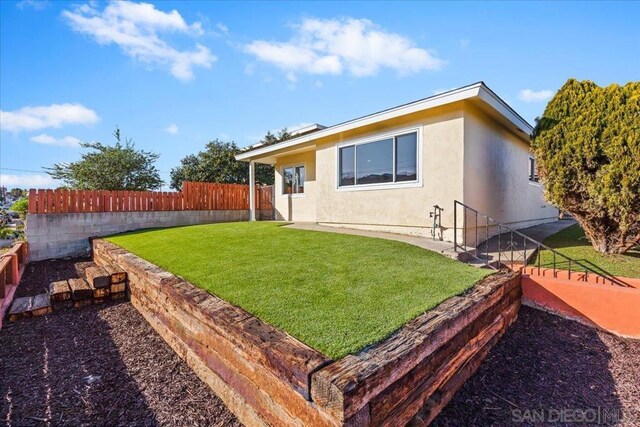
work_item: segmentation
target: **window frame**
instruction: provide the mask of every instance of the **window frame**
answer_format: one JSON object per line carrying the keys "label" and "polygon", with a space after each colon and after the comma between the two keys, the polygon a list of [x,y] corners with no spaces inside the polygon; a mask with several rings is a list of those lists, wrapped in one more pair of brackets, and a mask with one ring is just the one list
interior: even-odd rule
{"label": "window frame", "polygon": [[527,175],[529,184],[536,186],[540,186],[540,182],[539,175],[536,174],[536,162],[537,164],[535,157],[531,155],[528,156],[527,169]]}
{"label": "window frame", "polygon": [[[281,183],[281,197],[305,197],[306,195],[307,171],[307,167],[306,162],[296,162],[298,163],[285,164],[280,167]],[[290,194],[285,192],[285,181],[284,183],[285,177],[284,170],[288,168],[296,168],[299,167],[303,167],[305,171],[305,183],[303,187],[303,193],[292,193]]]}
{"label": "window frame", "polygon": [[[336,144],[335,154],[336,158],[335,189],[338,191],[360,191],[423,187],[423,160],[422,153],[423,141],[422,126],[417,127],[400,128],[381,133],[377,133],[366,137],[347,140]],[[349,146],[355,146],[379,141],[390,138],[394,138],[392,159],[392,167],[394,179],[396,172],[396,157],[397,146],[395,140],[396,137],[411,133],[416,133],[416,180],[365,184],[357,184],[342,186],[340,184],[341,163],[340,158],[340,149]],[[357,163],[357,148],[354,151],[354,168]],[[357,175],[357,170],[354,169],[354,174]]]}

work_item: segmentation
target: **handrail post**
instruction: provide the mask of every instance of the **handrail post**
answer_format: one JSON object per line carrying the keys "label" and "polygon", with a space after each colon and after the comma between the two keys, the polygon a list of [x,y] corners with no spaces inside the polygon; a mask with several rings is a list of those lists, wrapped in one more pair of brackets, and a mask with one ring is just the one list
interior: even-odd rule
{"label": "handrail post", "polygon": [[453,210],[454,218],[454,251],[457,252],[457,202],[458,201],[454,200],[454,212]]}
{"label": "handrail post", "polygon": [[510,241],[511,253],[510,268],[513,269],[513,231],[511,231],[510,234]]}
{"label": "handrail post", "polygon": [[475,255],[477,259],[478,251],[478,245],[479,247],[478,240],[478,213],[479,212],[475,211],[475,225],[474,223],[475,229],[475,239],[474,243],[475,249]]}
{"label": "handrail post", "polygon": [[501,268],[501,226],[499,222],[498,225],[498,268]]}
{"label": "handrail post", "polygon": [[485,242],[486,262],[488,266],[489,260],[488,246],[489,234],[489,230],[488,232],[489,225],[488,218],[489,217],[485,216],[485,224],[486,230],[485,234],[486,238]]}

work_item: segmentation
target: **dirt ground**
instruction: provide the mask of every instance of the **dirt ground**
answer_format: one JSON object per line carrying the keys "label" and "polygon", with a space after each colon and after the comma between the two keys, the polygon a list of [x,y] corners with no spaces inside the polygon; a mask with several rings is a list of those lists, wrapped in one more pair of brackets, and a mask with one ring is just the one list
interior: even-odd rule
{"label": "dirt ground", "polygon": [[[240,424],[223,404],[174,353],[127,301],[56,312],[48,316],[7,323],[0,333],[0,421],[12,426],[37,425],[181,425],[234,426]],[[436,426],[570,425],[567,417],[589,416],[596,411],[614,417],[622,415],[628,417],[618,425],[640,425],[640,341],[623,339],[523,306],[518,320],[491,352],[476,374],[471,378],[434,422]],[[18,292],[18,296],[39,294],[50,281],[78,277],[90,263],[88,259],[29,263]],[[533,415],[545,417],[534,422]]]}

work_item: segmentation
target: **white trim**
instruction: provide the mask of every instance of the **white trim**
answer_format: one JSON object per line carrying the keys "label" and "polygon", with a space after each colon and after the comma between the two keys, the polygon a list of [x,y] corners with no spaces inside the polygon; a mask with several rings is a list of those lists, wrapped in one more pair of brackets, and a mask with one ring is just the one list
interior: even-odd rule
{"label": "white trim", "polygon": [[249,163],[249,221],[256,221],[256,208],[255,191],[256,187],[255,182],[255,161],[251,160]]}
{"label": "white trim", "polygon": [[[423,149],[423,126],[413,127],[392,129],[384,132],[370,135],[366,137],[357,138],[341,142],[335,145],[336,168],[335,179],[335,187],[336,191],[357,191],[378,190],[423,187],[423,159],[422,155]],[[417,180],[386,183],[362,184],[357,184],[345,186],[340,186],[340,148],[365,144],[403,135],[410,133],[417,133],[417,147],[416,151],[417,163]],[[395,177],[395,156],[396,156],[394,143],[393,158],[393,171]],[[354,151],[354,157],[356,156]]]}
{"label": "white trim", "polygon": [[[530,185],[540,186],[540,184],[539,177],[537,181],[531,179],[532,175],[531,176],[532,172],[535,179],[536,161],[535,156],[531,155],[528,155],[527,168],[527,179]],[[533,172],[531,169],[532,164],[531,161],[533,161]]]}
{"label": "white trim", "polygon": [[477,98],[486,103],[508,120],[517,128],[529,135],[534,129],[508,105],[487,87],[482,81],[474,84],[423,99],[342,123],[273,145],[244,152],[235,156],[237,160],[244,161],[296,146],[353,129],[386,120],[424,110],[468,99]]}
{"label": "white trim", "polygon": [[[280,174],[281,190],[280,195],[283,197],[297,198],[306,197],[307,168],[306,162],[298,162],[294,163],[291,163],[280,166]],[[284,172],[283,172],[285,168],[294,168],[300,166],[304,167],[305,173],[305,183],[303,193],[293,193],[289,194],[284,192]]]}

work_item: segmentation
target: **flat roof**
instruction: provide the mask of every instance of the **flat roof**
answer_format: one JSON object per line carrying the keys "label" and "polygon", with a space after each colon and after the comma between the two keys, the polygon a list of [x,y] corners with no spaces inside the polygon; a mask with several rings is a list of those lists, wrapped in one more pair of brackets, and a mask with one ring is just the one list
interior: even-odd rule
{"label": "flat roof", "polygon": [[532,134],[533,127],[512,108],[481,81],[476,83],[387,109],[321,129],[286,141],[268,146],[251,149],[236,155],[236,159],[242,161],[249,161],[255,158],[264,156],[276,151],[288,148],[293,148],[311,141],[381,121],[456,102],[476,98],[484,102],[515,126],[519,130],[526,134]]}

